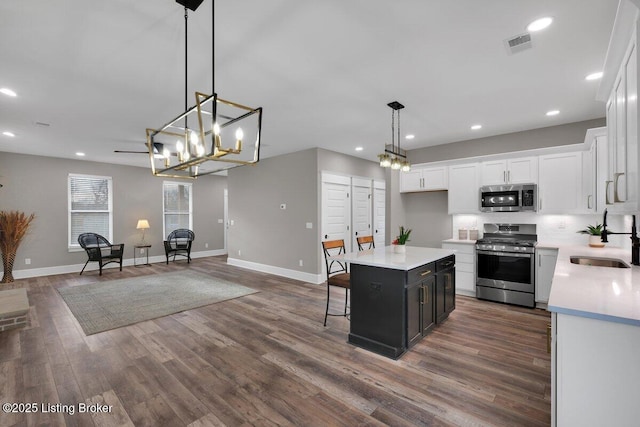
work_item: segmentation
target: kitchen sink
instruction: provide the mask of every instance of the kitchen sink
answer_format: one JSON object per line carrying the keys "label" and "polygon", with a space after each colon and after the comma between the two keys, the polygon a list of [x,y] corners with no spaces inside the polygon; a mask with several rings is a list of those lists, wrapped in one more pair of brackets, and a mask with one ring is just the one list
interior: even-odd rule
{"label": "kitchen sink", "polygon": [[605,267],[620,268],[631,268],[628,264],[621,260],[612,258],[591,257],[585,256],[570,256],[570,262],[574,264],[584,265]]}

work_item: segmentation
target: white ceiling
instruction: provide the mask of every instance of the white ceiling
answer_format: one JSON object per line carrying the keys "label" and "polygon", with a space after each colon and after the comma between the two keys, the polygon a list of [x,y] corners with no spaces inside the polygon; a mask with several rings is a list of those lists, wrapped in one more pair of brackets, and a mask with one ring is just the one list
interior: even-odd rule
{"label": "white ceiling", "polygon": [[[409,149],[603,117],[605,105],[594,100],[599,82],[584,81],[586,75],[602,68],[618,1],[606,0],[220,0],[215,2],[216,22],[215,75],[217,93],[223,98],[254,107],[264,107],[262,158],[316,146],[372,160],[391,139],[391,111],[386,103],[397,100],[403,103],[401,131],[417,135],[412,142],[402,140],[402,147]],[[0,87],[8,87],[19,93],[15,99],[0,94],[0,131],[13,131],[15,139],[0,135],[0,151],[73,158],[78,150],[86,153],[86,160],[145,166],[149,157],[136,154],[114,154],[113,150],[144,150],[145,128],[161,126],[184,110],[184,9],[173,0],[121,0],[99,1],[75,0],[1,0],[0,5]],[[196,90],[211,93],[211,0],[206,0],[189,18],[189,104]],[[553,26],[532,35],[533,49],[508,56],[503,40],[525,32],[525,25],[541,16],[553,16]],[[551,118],[544,115],[550,109],[560,109],[560,115]],[[481,131],[470,131],[471,124],[482,123]]]}

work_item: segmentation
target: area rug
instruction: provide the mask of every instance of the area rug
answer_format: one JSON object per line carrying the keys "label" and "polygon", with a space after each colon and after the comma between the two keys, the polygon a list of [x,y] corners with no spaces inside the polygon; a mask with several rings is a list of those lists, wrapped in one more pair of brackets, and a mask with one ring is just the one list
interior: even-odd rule
{"label": "area rug", "polygon": [[86,334],[89,335],[203,306],[251,294],[259,291],[232,282],[191,271],[176,272],[74,286],[57,289]]}

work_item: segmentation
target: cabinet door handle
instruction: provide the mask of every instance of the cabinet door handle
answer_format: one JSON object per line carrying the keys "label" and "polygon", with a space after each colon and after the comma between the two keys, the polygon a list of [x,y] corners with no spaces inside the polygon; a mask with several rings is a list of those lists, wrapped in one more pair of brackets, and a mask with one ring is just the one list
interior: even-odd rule
{"label": "cabinet door handle", "polygon": [[606,182],[605,180],[605,203],[606,205],[610,205],[612,204],[609,197],[609,188],[610,184],[614,181],[607,180]]}
{"label": "cabinet door handle", "polygon": [[420,272],[420,276],[425,276],[431,273],[433,271],[429,270],[427,270],[425,271],[421,273]]}
{"label": "cabinet door handle", "polygon": [[620,177],[626,175],[623,173],[614,173],[614,203],[623,202],[626,200],[621,200],[618,194],[618,181]]}
{"label": "cabinet door handle", "polygon": [[510,183],[510,171],[507,171],[507,183]]}
{"label": "cabinet door handle", "polygon": [[588,195],[587,200],[587,207],[588,209],[592,209],[592,197],[593,197],[592,195]]}
{"label": "cabinet door handle", "polygon": [[507,171],[503,171],[503,182],[507,183],[506,172]]}

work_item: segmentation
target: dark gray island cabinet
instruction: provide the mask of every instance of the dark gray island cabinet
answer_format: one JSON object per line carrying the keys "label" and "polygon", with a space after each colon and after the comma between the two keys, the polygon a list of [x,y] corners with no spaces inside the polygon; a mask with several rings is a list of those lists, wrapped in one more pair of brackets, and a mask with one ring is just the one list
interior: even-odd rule
{"label": "dark gray island cabinet", "polygon": [[452,250],[408,246],[405,253],[395,253],[393,247],[388,247],[346,254],[342,258],[350,264],[351,284],[350,305],[351,309],[349,343],[388,357],[396,359],[426,335],[438,324],[444,321],[455,308],[455,257]]}

